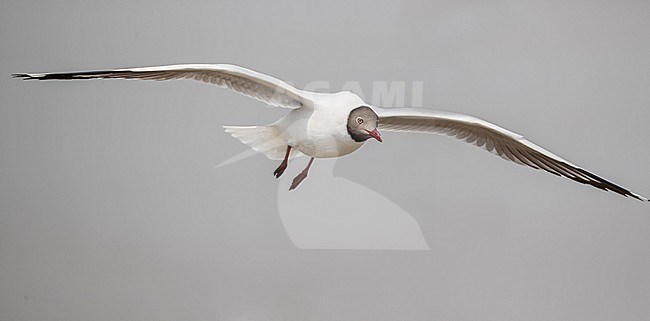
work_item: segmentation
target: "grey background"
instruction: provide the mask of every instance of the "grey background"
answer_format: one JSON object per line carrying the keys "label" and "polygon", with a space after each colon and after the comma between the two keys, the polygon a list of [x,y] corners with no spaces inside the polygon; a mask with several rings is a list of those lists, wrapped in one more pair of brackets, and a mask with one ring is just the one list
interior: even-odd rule
{"label": "grey background", "polygon": [[[0,320],[647,320],[650,316],[650,220],[649,205],[518,166],[445,137],[384,133],[384,144],[367,144],[363,149],[336,162],[334,174],[377,191],[411,214],[420,226],[431,251],[301,250],[293,246],[278,216],[277,188],[288,188],[270,175],[277,164],[259,155],[218,170],[214,165],[248,148],[221,131],[220,125],[248,125],[269,123],[285,112],[223,90],[190,82],[93,81],[89,82],[22,82],[9,78],[11,72],[76,70],[190,62],[228,62],[250,67],[303,86],[313,80],[330,80],[334,86],[357,79],[368,93],[373,80],[424,81],[424,106],[476,115],[511,129],[575,163],[646,196],[650,193],[648,123],[650,116],[650,3],[643,1],[466,2],[299,2],[53,1],[4,1],[0,3]],[[329,181],[310,179],[302,184],[327,189]],[[304,157],[284,175],[294,176],[305,162]],[[302,198],[299,189],[291,197]]]}

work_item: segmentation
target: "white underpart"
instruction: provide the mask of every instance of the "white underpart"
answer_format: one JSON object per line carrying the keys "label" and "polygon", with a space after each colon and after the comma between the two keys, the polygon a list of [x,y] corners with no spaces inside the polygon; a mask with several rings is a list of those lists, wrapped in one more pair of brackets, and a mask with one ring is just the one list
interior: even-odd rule
{"label": "white underpart", "polygon": [[[368,105],[358,96],[350,92],[323,94],[300,90],[279,79],[248,69],[233,65],[221,64],[184,64],[174,65],[77,72],[13,74],[18,78],[40,80],[64,80],[106,78],[153,80],[192,79],[231,90],[274,106],[292,109],[290,113],[273,124],[267,126],[227,127],[227,131],[255,150],[273,159],[282,159],[288,145],[293,147],[293,158],[301,153],[318,158],[339,157],[353,152],[364,144],[353,140],[347,131],[347,117],[354,108]],[[379,117],[379,130],[386,130],[443,134],[455,137],[487,150],[507,160],[569,178],[576,181],[645,201],[646,198],[597,176],[579,167],[514,133],[486,121],[471,116],[447,112],[409,108],[385,109],[374,107]]]}

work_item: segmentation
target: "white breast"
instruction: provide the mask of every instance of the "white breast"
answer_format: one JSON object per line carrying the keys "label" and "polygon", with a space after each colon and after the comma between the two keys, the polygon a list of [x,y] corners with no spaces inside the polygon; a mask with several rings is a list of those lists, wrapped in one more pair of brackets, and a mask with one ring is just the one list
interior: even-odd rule
{"label": "white breast", "polygon": [[347,131],[347,119],[350,111],[364,103],[358,96],[351,93],[324,94],[313,109],[301,108],[293,110],[275,124],[283,130],[287,143],[294,148],[311,157],[322,158],[338,157],[352,153],[362,146],[364,142],[357,142],[352,139]]}

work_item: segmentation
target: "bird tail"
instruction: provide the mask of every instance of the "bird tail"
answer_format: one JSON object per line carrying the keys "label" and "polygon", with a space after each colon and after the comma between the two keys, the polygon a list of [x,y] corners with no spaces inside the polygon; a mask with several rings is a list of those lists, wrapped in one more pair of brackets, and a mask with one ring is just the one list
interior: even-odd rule
{"label": "bird tail", "polygon": [[[263,154],[270,159],[279,160],[283,160],[286,152],[287,144],[280,129],[273,125],[268,126],[223,126],[226,132],[231,134],[235,138],[239,139],[243,143],[247,145],[257,152]],[[294,158],[303,155],[298,151],[292,148],[290,158]]]}

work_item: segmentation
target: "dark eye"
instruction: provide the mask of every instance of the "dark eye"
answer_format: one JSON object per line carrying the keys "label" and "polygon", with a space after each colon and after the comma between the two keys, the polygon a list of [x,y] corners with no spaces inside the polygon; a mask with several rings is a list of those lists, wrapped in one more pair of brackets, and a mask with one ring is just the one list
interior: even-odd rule
{"label": "dark eye", "polygon": [[358,118],[357,116],[356,121],[358,124],[362,124],[364,122],[363,118],[359,117]]}

